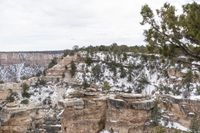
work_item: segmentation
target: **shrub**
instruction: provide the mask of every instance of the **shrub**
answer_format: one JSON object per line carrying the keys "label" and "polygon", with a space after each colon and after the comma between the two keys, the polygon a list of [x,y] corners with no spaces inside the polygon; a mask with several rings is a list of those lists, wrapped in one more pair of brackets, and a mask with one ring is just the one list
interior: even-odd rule
{"label": "shrub", "polygon": [[73,60],[72,62],[71,60],[71,70],[70,71],[71,77],[74,77],[77,69],[76,65]]}
{"label": "shrub", "polygon": [[131,82],[132,80],[132,75],[133,69],[133,65],[129,64],[128,69],[128,82]]}
{"label": "shrub", "polygon": [[196,89],[197,95],[200,95],[200,86],[197,86]]}
{"label": "shrub", "polygon": [[75,50],[65,50],[63,56],[64,57],[69,56],[67,55],[71,56],[74,56],[75,52]]}
{"label": "shrub", "polygon": [[106,80],[103,85],[103,90],[110,90],[111,86],[110,85]]}
{"label": "shrub", "polygon": [[46,85],[46,80],[42,79],[38,79],[35,85],[35,87],[38,87],[39,85],[44,86]]}
{"label": "shrub", "polygon": [[193,78],[193,74],[191,70],[187,72],[182,81],[182,82],[185,86],[185,84],[190,84],[191,83]]}
{"label": "shrub", "polygon": [[24,83],[22,85],[22,97],[30,98],[31,95],[30,94],[28,91],[29,91],[29,87],[28,84]]}
{"label": "shrub", "polygon": [[29,102],[29,100],[27,99],[25,99],[21,101],[21,104],[28,104]]}
{"label": "shrub", "polygon": [[111,71],[112,71],[114,76],[118,75],[117,74],[117,67],[121,67],[121,65],[113,61],[109,63],[107,63],[107,64],[110,70]]}
{"label": "shrub", "polygon": [[147,77],[143,72],[142,74],[137,81],[141,83],[139,84],[145,85],[150,84],[150,83]]}
{"label": "shrub", "polygon": [[10,93],[8,97],[7,95],[6,101],[10,102],[14,102],[17,97],[18,97],[18,93],[14,92],[10,89],[9,92],[10,90],[9,94]]}
{"label": "shrub", "polygon": [[92,68],[92,70],[93,74],[96,79],[100,79],[101,73],[101,66],[98,64]]}
{"label": "shrub", "polygon": [[40,77],[42,75],[42,71],[40,71],[36,73],[36,77]]}
{"label": "shrub", "polygon": [[10,95],[6,98],[6,102],[7,101],[10,103],[15,101],[15,99],[13,95],[12,94]]}
{"label": "shrub", "polygon": [[85,63],[89,66],[93,63],[92,58],[91,59],[88,55],[85,60]]}
{"label": "shrub", "polygon": [[200,120],[199,116],[195,115],[192,119],[190,124],[190,128],[192,133],[196,133],[200,132]]}
{"label": "shrub", "polygon": [[166,132],[165,128],[160,126],[156,126],[155,129],[155,133],[165,133]]}
{"label": "shrub", "polygon": [[153,123],[152,122],[152,126],[158,126],[160,118],[161,118],[161,114],[158,106],[158,100],[157,102],[156,100],[155,105],[151,110],[150,119],[151,119]]}
{"label": "shrub", "polygon": [[123,56],[123,60],[122,58],[123,61],[127,60],[127,55],[124,51]]}
{"label": "shrub", "polygon": [[125,78],[126,76],[126,72],[123,66],[120,67],[120,73],[121,71],[120,76],[120,78]]}
{"label": "shrub", "polygon": [[48,68],[52,68],[53,66],[57,64],[57,57],[54,57],[51,61],[48,66]]}

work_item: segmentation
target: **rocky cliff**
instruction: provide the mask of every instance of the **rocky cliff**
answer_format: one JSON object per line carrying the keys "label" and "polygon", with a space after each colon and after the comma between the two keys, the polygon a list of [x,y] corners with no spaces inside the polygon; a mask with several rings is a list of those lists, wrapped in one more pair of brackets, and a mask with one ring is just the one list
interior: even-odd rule
{"label": "rocky cliff", "polygon": [[[73,94],[73,98],[70,99],[64,103],[65,109],[62,118],[62,132],[65,133],[110,133],[156,133],[160,131],[169,133],[182,132],[190,132],[190,122],[194,114],[199,112],[195,109],[200,107],[197,103],[200,101],[185,100],[186,101],[173,98],[169,96],[165,96],[154,98],[147,96],[138,95],[123,93],[105,94],[82,92],[82,96],[80,91],[78,94]],[[152,117],[159,117],[159,124],[166,128],[157,127],[153,126]],[[155,115],[153,111],[154,111],[157,106],[158,111]]]}
{"label": "rocky cliff", "polygon": [[51,60],[55,57],[60,57],[63,53],[63,51],[46,51],[42,52],[0,52],[0,81],[6,82],[11,81],[19,81],[21,77],[22,78],[27,78],[42,72],[47,67]]}
{"label": "rocky cliff", "polygon": [[[0,85],[0,132],[12,133],[39,132],[55,133],[59,132],[68,133],[125,133],[145,132],[147,133],[166,132],[170,133],[177,132],[190,132],[193,119],[198,124],[199,111],[200,105],[198,104],[200,99],[199,92],[199,73],[197,68],[193,63],[199,64],[193,60],[190,65],[180,62],[174,62],[171,60],[164,59],[158,55],[139,54],[129,53],[125,59],[122,55],[115,55],[114,53],[102,52],[103,51],[90,54],[84,51],[80,51],[74,55],[69,55],[58,59],[55,65],[45,71],[46,74],[22,80],[17,83],[5,83]],[[72,65],[74,62],[74,75],[72,75]]]}

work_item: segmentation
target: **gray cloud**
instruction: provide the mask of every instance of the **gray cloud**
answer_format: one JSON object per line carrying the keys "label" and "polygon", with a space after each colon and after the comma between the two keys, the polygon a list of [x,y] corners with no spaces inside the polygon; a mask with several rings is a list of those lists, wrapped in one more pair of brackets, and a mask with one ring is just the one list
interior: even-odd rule
{"label": "gray cloud", "polygon": [[[139,24],[141,20],[140,12],[141,6],[147,3],[153,8],[159,8],[167,0],[141,0],[137,1],[131,0],[55,0],[0,0],[0,51],[8,51],[31,50],[48,50],[65,49],[70,48],[74,45],[81,45],[79,46],[92,45],[109,44],[116,42],[120,44],[135,45],[139,45],[144,44],[143,39],[143,27]],[[189,0],[169,0],[167,1],[179,7]]]}

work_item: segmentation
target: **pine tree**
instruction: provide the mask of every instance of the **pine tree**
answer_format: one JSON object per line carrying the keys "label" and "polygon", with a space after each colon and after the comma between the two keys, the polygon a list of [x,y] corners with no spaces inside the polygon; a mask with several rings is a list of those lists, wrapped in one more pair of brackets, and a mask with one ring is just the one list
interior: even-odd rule
{"label": "pine tree", "polygon": [[70,71],[71,77],[74,77],[77,69],[76,65],[73,60],[72,62],[71,60],[71,70]]}

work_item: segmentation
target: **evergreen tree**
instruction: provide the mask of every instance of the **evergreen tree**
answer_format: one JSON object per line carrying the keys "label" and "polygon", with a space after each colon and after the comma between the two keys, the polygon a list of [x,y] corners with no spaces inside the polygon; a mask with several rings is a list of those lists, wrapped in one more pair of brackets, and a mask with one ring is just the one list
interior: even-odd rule
{"label": "evergreen tree", "polygon": [[194,2],[182,6],[183,10],[182,14],[177,14],[176,12],[176,8],[170,4],[166,2],[160,10],[156,10],[156,16],[148,5],[144,5],[142,8],[141,13],[143,20],[141,23],[143,25],[149,25],[148,29],[144,31],[145,39],[146,43],[147,42],[153,51],[153,49],[161,48],[161,51],[168,55],[168,54],[172,54],[176,53],[175,49],[179,49],[187,55],[195,58],[200,59],[200,4]]}
{"label": "evergreen tree", "polygon": [[95,78],[99,80],[101,75],[101,66],[98,64],[92,68],[92,71]]}
{"label": "evergreen tree", "polygon": [[120,78],[125,78],[126,76],[126,72],[123,66],[121,66],[120,69]]}
{"label": "evergreen tree", "polygon": [[76,65],[73,60],[72,62],[71,60],[71,70],[70,71],[71,77],[74,77],[77,69]]}

